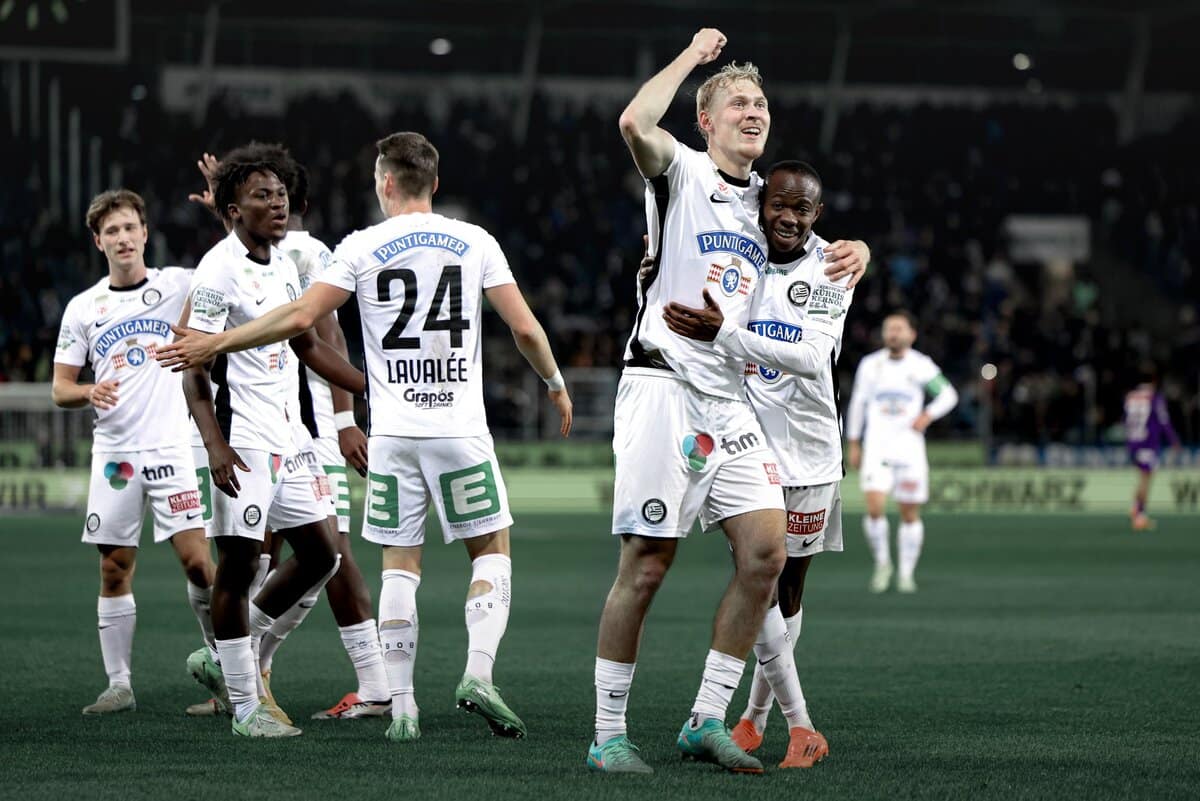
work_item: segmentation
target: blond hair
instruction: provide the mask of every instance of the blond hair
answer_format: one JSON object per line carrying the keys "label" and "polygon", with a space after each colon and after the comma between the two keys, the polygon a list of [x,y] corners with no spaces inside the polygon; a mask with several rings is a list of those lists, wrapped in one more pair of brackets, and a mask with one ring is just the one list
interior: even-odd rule
{"label": "blond hair", "polygon": [[763,85],[762,76],[757,66],[749,61],[740,65],[736,62],[731,62],[712,75],[701,84],[696,93],[696,125],[707,141],[707,133],[700,127],[699,120],[701,111],[709,111],[717,93],[740,81],[749,81],[762,90]]}

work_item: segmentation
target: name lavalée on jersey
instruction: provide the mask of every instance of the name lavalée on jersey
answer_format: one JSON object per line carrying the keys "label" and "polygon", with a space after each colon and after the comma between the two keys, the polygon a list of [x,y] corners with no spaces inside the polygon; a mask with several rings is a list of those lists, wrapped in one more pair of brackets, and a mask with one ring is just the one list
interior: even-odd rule
{"label": "name laval\u00e9e on jersey", "polygon": [[120,323],[106,330],[98,339],[96,345],[96,352],[98,356],[105,357],[113,345],[129,337],[141,334],[150,334],[160,336],[166,339],[171,335],[170,324],[162,320],[145,318],[140,318]]}
{"label": "name laval\u00e9e on jersey", "polygon": [[374,256],[381,264],[385,264],[398,255],[412,248],[423,247],[441,248],[462,257],[470,248],[470,244],[451,235],[437,232],[414,232],[391,241],[377,248],[373,252]]}
{"label": "name laval\u00e9e on jersey", "polygon": [[444,359],[396,359],[387,361],[387,382],[394,384],[437,384],[465,382],[470,378],[466,359],[461,357],[452,357]]}
{"label": "name laval\u00e9e on jersey", "polygon": [[767,259],[766,255],[756,241],[749,237],[735,232],[723,231],[712,231],[698,234],[696,238],[701,254],[720,253],[729,253],[740,256],[748,260],[754,266],[757,273],[761,274]]}
{"label": "name laval\u00e9e on jersey", "polygon": [[749,329],[759,335],[775,340],[793,343],[801,341],[803,337],[803,330],[800,326],[776,320],[754,320],[749,323]]}

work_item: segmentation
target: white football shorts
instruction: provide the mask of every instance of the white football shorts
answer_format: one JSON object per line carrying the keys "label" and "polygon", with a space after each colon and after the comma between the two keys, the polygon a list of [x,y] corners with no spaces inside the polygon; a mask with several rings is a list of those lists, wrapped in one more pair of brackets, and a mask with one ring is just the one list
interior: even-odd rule
{"label": "white football shorts", "polygon": [[833,482],[825,484],[803,487],[787,487],[784,491],[787,520],[787,556],[793,558],[810,556],[823,552],[841,552],[843,548],[842,516],[841,511],[840,482]]}
{"label": "white football shorts", "polygon": [[315,450],[320,464],[327,479],[331,494],[331,498],[337,518],[338,531],[347,535],[350,530],[351,508],[350,488],[348,478],[348,469],[344,458],[341,453],[338,437],[319,437],[314,440]]}
{"label": "white football shorts", "polygon": [[875,456],[864,450],[860,478],[860,486],[865,493],[874,491],[891,494],[897,502],[909,504],[925,504],[929,499],[929,473],[928,464],[924,459],[908,461]]}
{"label": "white football shorts", "polygon": [[93,452],[87,512],[82,539],[86,544],[138,547],[147,503],[154,516],[154,542],[162,542],[183,531],[203,528],[201,500],[189,445],[182,444],[148,450],[125,452]]}
{"label": "white football shorts", "polygon": [[286,454],[273,454],[257,450],[235,448],[244,463],[251,469],[248,473],[235,468],[240,488],[237,498],[231,498],[213,485],[212,492],[213,517],[208,527],[208,536],[234,536],[263,541],[268,526],[274,531],[281,531],[324,520],[329,514],[326,501],[321,497],[317,483],[305,459],[297,452]]}

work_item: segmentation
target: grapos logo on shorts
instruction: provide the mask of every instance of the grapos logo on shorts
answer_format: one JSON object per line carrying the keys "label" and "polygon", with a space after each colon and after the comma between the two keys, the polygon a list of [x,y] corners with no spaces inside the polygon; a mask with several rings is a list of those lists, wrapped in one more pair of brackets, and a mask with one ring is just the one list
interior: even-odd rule
{"label": "grapos logo on shorts", "polygon": [[486,461],[477,465],[441,475],[439,481],[446,511],[447,521],[452,524],[470,522],[498,514],[501,509],[498,491],[490,462]]}

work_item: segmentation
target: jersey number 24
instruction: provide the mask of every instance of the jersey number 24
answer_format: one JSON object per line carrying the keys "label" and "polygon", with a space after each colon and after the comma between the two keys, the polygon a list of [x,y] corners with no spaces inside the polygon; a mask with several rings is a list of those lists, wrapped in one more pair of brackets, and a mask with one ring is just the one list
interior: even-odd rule
{"label": "jersey number 24", "polygon": [[[451,348],[462,347],[463,331],[469,329],[471,322],[462,316],[462,274],[460,265],[447,265],[443,269],[434,293],[422,331],[449,331]],[[417,276],[413,270],[404,267],[380,271],[377,281],[377,295],[381,303],[392,300],[391,287],[394,281],[403,282],[403,301],[401,309],[394,322],[380,342],[384,350],[404,349],[420,349],[420,336],[402,336],[414,312],[417,302]],[[440,318],[436,316],[448,299],[447,317]]]}

